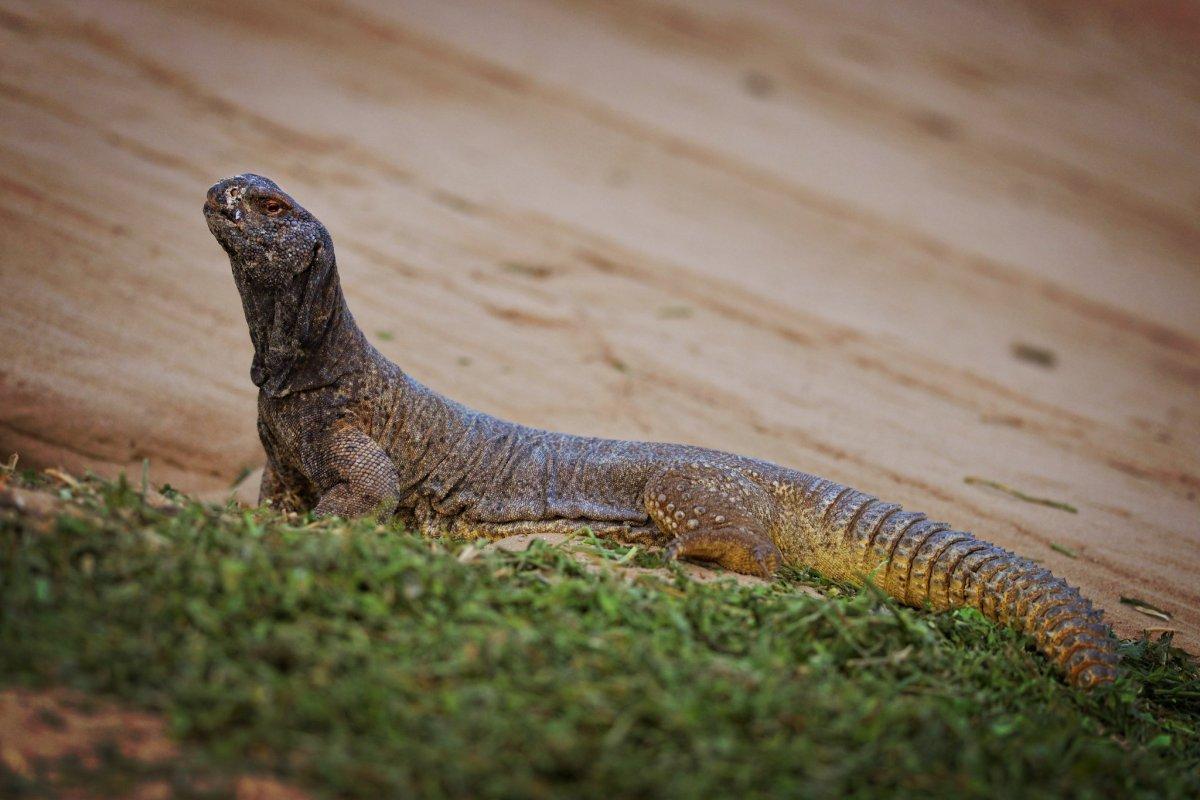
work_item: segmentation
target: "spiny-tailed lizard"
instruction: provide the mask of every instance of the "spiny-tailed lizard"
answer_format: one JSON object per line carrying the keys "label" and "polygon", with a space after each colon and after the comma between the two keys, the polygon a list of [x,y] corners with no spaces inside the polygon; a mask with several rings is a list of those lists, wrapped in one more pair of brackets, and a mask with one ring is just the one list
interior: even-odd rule
{"label": "spiny-tailed lizard", "polygon": [[229,257],[255,350],[251,378],[259,388],[258,427],[267,458],[260,499],[281,508],[348,517],[377,513],[397,515],[420,530],[494,539],[520,532],[571,532],[584,525],[623,541],[665,546],[666,556],[711,560],[728,569],[768,577],[784,562],[811,567],[830,578],[861,583],[869,577],[903,604],[944,609],[967,606],[1028,633],[1074,686],[1091,687],[1116,677],[1116,644],[1100,613],[1071,586],[1037,564],[966,533],[838,483],[768,462],[693,446],[581,437],[521,426],[466,407],[423,386],[378,352],[366,339],[349,312],[340,286],[332,241],[324,226],[269,179],[246,173],[219,182],[210,189],[203,209],[210,229]]}

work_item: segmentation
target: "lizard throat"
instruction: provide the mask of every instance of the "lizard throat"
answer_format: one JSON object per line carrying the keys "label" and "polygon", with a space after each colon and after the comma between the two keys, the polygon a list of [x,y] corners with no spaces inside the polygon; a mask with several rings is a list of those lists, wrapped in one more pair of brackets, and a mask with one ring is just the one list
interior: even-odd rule
{"label": "lizard throat", "polygon": [[235,267],[234,271],[255,353],[251,368],[251,380],[268,396],[277,397],[329,385],[361,365],[367,342],[350,314],[341,288],[332,247],[319,245],[314,248],[311,264],[281,287],[266,287],[253,284],[244,270]]}

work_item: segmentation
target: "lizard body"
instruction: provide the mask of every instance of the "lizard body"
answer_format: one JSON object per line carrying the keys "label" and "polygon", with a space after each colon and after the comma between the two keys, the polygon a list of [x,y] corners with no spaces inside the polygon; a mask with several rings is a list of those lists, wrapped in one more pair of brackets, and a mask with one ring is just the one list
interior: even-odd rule
{"label": "lizard body", "polygon": [[714,561],[731,570],[768,577],[784,562],[811,567],[831,578],[861,583],[868,575],[901,603],[938,609],[971,606],[995,620],[1027,631],[1072,684],[1088,687],[1114,680],[1117,660],[1112,637],[1099,612],[1072,587],[1038,565],[968,534],[830,480],[764,461],[694,446],[581,437],[518,425],[466,407],[418,383],[371,346],[349,313],[338,279],[332,241],[322,224],[267,178],[246,174],[220,181],[210,189],[203,209],[210,229],[229,256],[255,349],[251,375],[259,389],[258,428],[268,458],[260,498],[282,508],[349,517],[373,513],[397,515],[421,531],[490,538],[531,531],[572,531],[586,524],[602,535],[666,548],[666,555]]}

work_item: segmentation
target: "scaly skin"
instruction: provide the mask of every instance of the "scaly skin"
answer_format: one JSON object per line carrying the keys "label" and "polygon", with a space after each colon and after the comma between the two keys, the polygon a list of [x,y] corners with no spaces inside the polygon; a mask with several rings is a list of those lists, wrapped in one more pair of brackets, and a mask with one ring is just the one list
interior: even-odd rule
{"label": "scaly skin", "polygon": [[347,517],[369,514],[397,515],[424,531],[493,539],[520,531],[573,531],[583,524],[624,541],[664,546],[668,556],[707,559],[735,571],[769,577],[783,561],[815,568],[828,577],[861,583],[869,576],[900,602],[939,609],[967,606],[1030,634],[1071,684],[1087,687],[1112,681],[1117,673],[1114,641],[1100,614],[1075,589],[1037,565],[961,531],[822,478],[763,461],[693,446],[586,438],[524,427],[467,408],[414,381],[367,342],[348,311],[338,280],[332,242],[323,225],[268,179],[248,174],[223,180],[210,188],[204,210],[211,231],[229,255],[255,349],[251,377],[259,388],[259,431],[268,459],[260,498],[279,507]]}

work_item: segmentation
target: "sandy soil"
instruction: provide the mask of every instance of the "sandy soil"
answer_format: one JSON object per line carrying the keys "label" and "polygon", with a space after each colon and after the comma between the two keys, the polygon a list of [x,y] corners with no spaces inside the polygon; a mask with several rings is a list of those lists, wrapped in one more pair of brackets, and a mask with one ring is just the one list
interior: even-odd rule
{"label": "sandy soil", "polygon": [[[332,229],[351,306],[378,346],[423,381],[472,405],[531,424],[594,434],[694,442],[771,458],[898,500],[1045,562],[1100,602],[1123,635],[1165,624],[1118,603],[1124,594],[1167,608],[1185,646],[1200,646],[1200,181],[1200,14],[1195,3],[1155,1],[1134,15],[1115,2],[607,2],[306,0],[296,3],[0,1],[0,457],[19,450],[24,463],[133,473],[149,458],[151,480],[221,494],[258,460],[245,326],[226,263],[199,214],[205,188],[218,177],[250,169],[276,177]],[[1026,502],[965,478],[975,476],[1073,505],[1078,513]]]}

